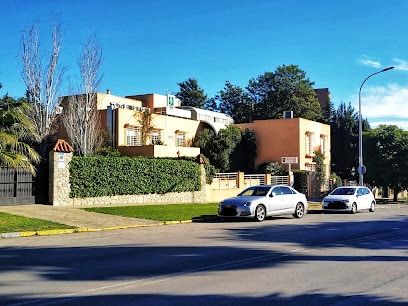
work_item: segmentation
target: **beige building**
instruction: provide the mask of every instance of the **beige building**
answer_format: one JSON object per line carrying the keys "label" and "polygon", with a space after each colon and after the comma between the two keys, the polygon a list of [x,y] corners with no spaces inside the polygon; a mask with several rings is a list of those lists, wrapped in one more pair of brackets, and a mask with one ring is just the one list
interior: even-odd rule
{"label": "beige building", "polygon": [[[210,128],[216,132],[233,123],[232,118],[221,113],[190,107],[181,108],[181,100],[171,95],[148,94],[123,97],[112,95],[108,89],[107,93],[96,93],[97,108],[100,112],[101,118],[101,129],[106,131],[112,136],[113,146],[126,156],[171,157],[185,156],[194,157],[200,155],[200,149],[192,146],[192,142],[197,133],[205,128]],[[149,114],[150,130],[143,129],[144,122],[136,114],[145,111]],[[63,97],[60,105],[66,103],[68,97]]]}

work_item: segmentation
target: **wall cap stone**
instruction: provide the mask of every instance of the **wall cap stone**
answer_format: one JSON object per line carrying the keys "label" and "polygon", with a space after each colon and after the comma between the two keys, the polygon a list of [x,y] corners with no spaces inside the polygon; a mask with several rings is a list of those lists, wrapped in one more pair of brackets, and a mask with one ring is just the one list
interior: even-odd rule
{"label": "wall cap stone", "polygon": [[70,153],[74,151],[71,145],[69,145],[66,141],[62,139],[58,139],[52,150],[52,151],[57,152],[59,152]]}

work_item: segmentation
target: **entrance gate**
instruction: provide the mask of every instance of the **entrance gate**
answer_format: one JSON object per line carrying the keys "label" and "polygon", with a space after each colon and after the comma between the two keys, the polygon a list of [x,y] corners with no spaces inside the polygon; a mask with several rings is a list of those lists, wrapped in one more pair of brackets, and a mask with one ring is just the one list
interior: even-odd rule
{"label": "entrance gate", "polygon": [[5,168],[1,167],[0,170],[0,205],[10,205],[27,204],[31,204],[35,203],[35,198],[33,194],[33,189],[34,181],[33,177],[31,173],[25,170],[21,169],[17,170],[9,168]]}

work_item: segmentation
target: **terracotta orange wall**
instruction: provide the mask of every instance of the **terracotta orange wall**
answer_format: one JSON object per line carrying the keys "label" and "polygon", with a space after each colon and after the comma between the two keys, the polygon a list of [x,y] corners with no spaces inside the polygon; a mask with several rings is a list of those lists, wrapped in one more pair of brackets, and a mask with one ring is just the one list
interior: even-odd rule
{"label": "terracotta orange wall", "polygon": [[281,162],[281,157],[289,156],[290,157],[299,155],[299,118],[293,119],[262,120],[253,121],[253,123],[241,124],[236,124],[243,132],[247,128],[255,133],[257,148],[257,156],[255,162],[255,167],[265,162]]}
{"label": "terracotta orange wall", "polygon": [[152,94],[144,94],[140,95],[136,95],[126,96],[126,98],[134,99],[142,101],[143,107],[147,107],[153,109],[154,107],[154,95]]}
{"label": "terracotta orange wall", "polygon": [[[255,166],[270,162],[281,162],[281,157],[298,157],[298,164],[292,164],[290,168],[295,169],[306,170],[306,164],[312,164],[312,157],[306,155],[306,132],[314,132],[314,150],[318,149],[320,142],[320,135],[324,135],[328,136],[327,146],[330,148],[330,126],[325,124],[320,123],[301,118],[293,118],[289,119],[257,120],[252,123],[239,124],[235,124],[242,132],[247,128],[255,133],[257,149],[257,156],[255,162]],[[329,170],[330,160],[330,149],[326,153],[324,163]],[[288,168],[287,164],[282,166]]]}

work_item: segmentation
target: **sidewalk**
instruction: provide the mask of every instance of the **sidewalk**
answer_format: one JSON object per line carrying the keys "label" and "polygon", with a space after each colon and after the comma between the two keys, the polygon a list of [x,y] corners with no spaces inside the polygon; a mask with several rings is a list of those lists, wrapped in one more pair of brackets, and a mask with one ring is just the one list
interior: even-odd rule
{"label": "sidewalk", "polygon": [[170,223],[151,220],[125,217],[120,216],[84,211],[83,209],[76,207],[57,207],[49,205],[35,204],[28,205],[22,205],[0,206],[0,212],[2,212],[27,217],[51,221],[71,226],[76,229],[68,230],[38,231],[38,232],[11,233],[0,233],[2,238],[41,235],[48,235],[79,232],[107,230],[111,229],[130,228],[166,224]]}

